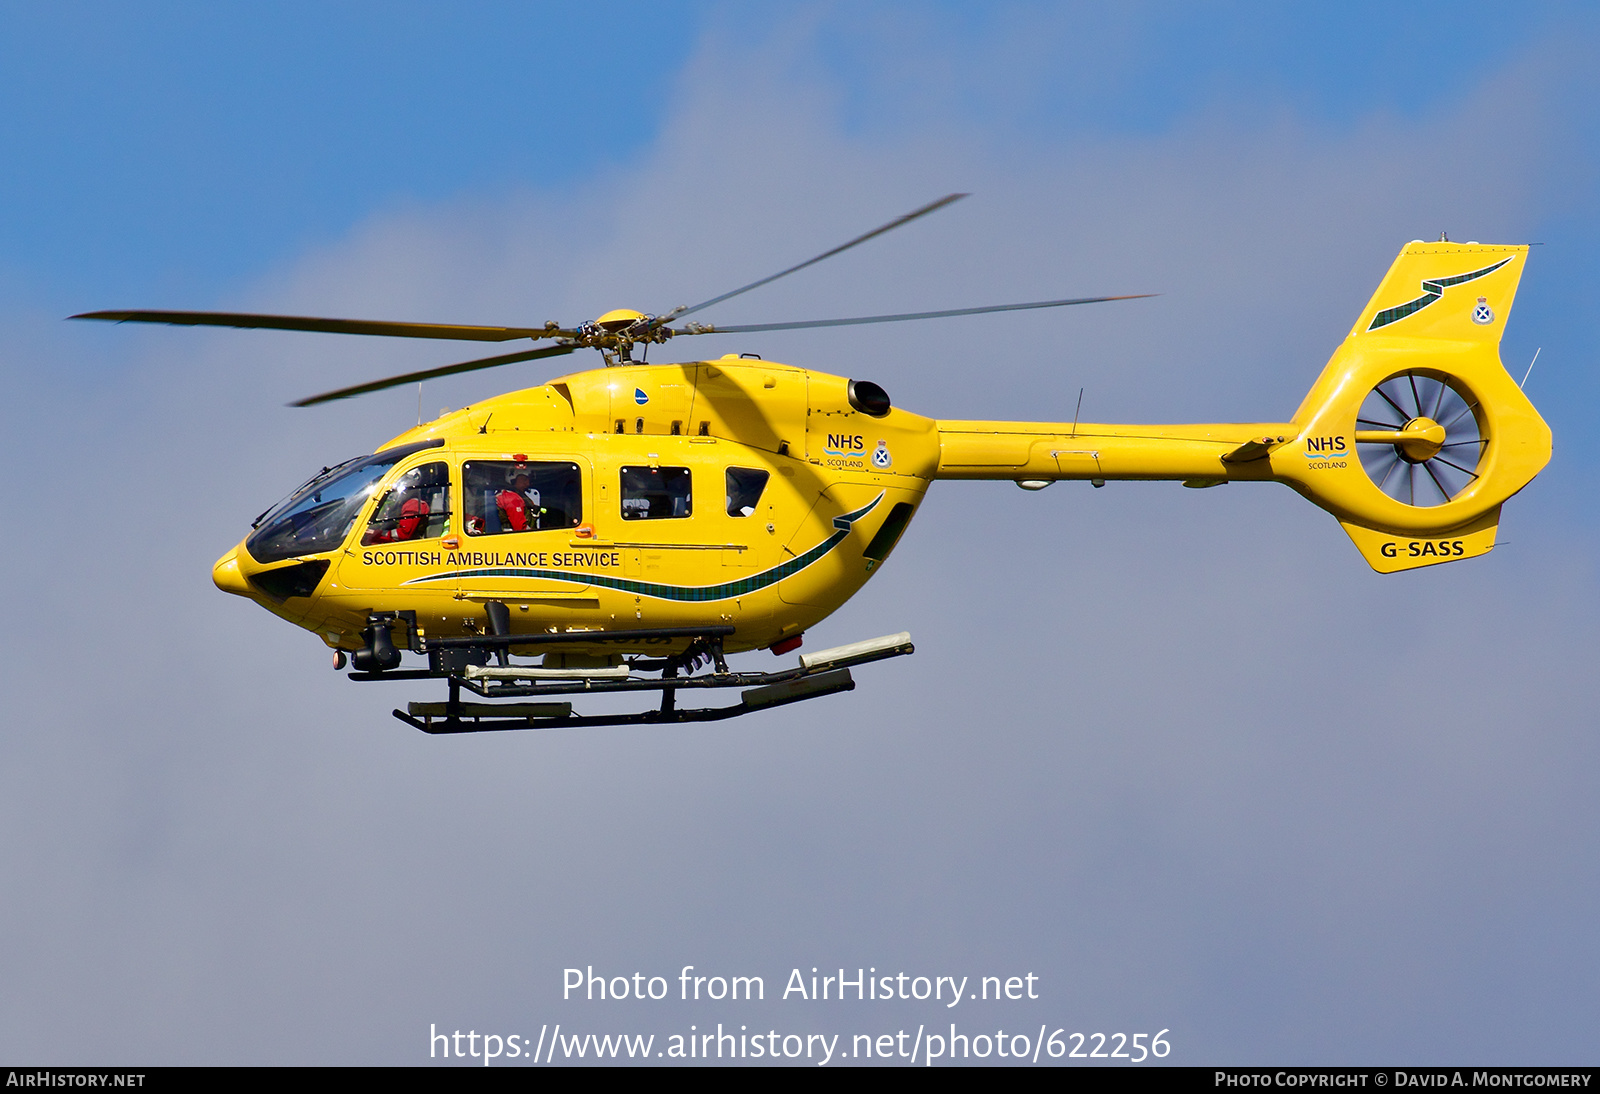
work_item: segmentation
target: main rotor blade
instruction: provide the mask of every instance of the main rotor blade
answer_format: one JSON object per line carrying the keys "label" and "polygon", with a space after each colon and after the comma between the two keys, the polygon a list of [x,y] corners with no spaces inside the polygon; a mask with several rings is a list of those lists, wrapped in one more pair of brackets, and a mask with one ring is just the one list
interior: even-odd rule
{"label": "main rotor blade", "polygon": [[677,309],[660,318],[666,321],[690,314],[767,284],[824,260],[944,207],[969,195],[965,193],[952,193],[885,224],[832,249],[778,273],[769,276],[691,307]]}
{"label": "main rotor blade", "polygon": [[534,350],[469,361],[390,377],[321,394],[288,404],[299,408],[355,396],[433,378],[531,360],[568,354],[582,347],[571,345],[558,345]]}
{"label": "main rotor blade", "polygon": [[524,338],[572,337],[575,332],[551,327],[527,328],[375,321],[237,313],[135,310],[131,311],[102,311],[78,314],[68,318],[194,326],[215,326],[242,329],[274,329],[328,333],[496,342]]}
{"label": "main rotor blade", "polygon": [[757,332],[883,323],[1010,311],[1047,308],[1152,297],[1159,294],[1133,294],[1126,295],[1011,304],[927,312],[796,322],[726,326],[691,324],[685,329],[674,330],[674,335],[686,335]]}

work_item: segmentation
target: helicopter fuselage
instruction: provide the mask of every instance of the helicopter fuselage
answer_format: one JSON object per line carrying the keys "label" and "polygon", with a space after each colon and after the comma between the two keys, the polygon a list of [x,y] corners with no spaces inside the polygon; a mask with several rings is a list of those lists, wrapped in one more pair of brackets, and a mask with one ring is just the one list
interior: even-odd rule
{"label": "helicopter fuselage", "polygon": [[[486,602],[506,603],[516,632],[571,633],[578,651],[585,632],[727,624],[736,628],[729,651],[767,646],[798,634],[850,598],[888,554],[938,469],[937,423],[895,408],[876,418],[851,408],[845,380],[771,362],[735,359],[674,365],[639,365],[580,373],[463,408],[398,436],[378,452],[415,447],[371,484],[335,548],[263,563],[250,536],[216,565],[215,582],[318,634],[331,647],[354,650],[372,613],[413,610],[428,635],[482,634]],[[389,495],[410,472],[430,467],[429,520],[373,527]],[[531,473],[524,486],[521,526],[503,504],[520,469]]]}
{"label": "helicopter fuselage", "polygon": [[[1252,436],[1293,427],[1256,423],[1150,429],[993,422],[942,422],[884,404],[858,408],[848,379],[763,360],[730,357],[712,361],[610,368],[578,373],[457,410],[396,437],[377,451],[404,455],[374,468],[321,539],[296,530],[293,504],[282,506],[214,567],[216,583],[319,635],[332,648],[356,650],[374,613],[411,611],[426,634],[439,637],[483,634],[487,603],[506,604],[514,633],[572,634],[570,650],[583,653],[585,633],[718,625],[734,626],[728,652],[781,644],[826,617],[857,592],[892,550],[934,479],[1179,478],[1228,474],[1220,457]],[[505,504],[520,471],[524,514],[521,525]],[[407,483],[422,483],[410,519],[397,502]],[[301,515],[317,512],[315,481],[302,490]],[[1244,469],[1242,477],[1272,477],[1266,469]]]}

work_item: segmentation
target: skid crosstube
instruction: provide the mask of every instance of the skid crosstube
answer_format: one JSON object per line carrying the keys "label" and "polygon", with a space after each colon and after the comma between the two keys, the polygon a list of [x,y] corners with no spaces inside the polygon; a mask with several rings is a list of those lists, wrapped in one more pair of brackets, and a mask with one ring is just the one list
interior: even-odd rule
{"label": "skid crosstube", "polygon": [[[722,720],[855,688],[849,667],[915,652],[909,634],[902,633],[803,656],[799,667],[768,673],[738,673],[728,670],[721,643],[735,628],[714,627],[550,634],[499,634],[433,640],[413,634],[408,649],[430,656],[434,669],[349,673],[354,680],[445,679],[450,689],[446,702],[410,703],[407,710],[393,710],[394,717],[426,733],[439,734],[630,725],[661,725]],[[503,651],[509,647],[572,642],[577,639],[587,644],[690,640],[683,652],[657,659],[635,658],[626,668],[560,670],[510,665]],[[660,707],[623,715],[574,715],[571,702],[537,701],[548,697],[621,692],[661,692]],[[713,707],[681,709],[675,704],[679,690],[743,688],[739,703]],[[439,669],[441,651],[461,651],[473,662],[447,672]],[[679,675],[704,661],[709,661],[713,671],[699,675]],[[462,700],[462,688],[474,694],[497,702]],[[656,678],[637,676],[636,672],[661,672]],[[482,664],[496,654],[499,664]]]}

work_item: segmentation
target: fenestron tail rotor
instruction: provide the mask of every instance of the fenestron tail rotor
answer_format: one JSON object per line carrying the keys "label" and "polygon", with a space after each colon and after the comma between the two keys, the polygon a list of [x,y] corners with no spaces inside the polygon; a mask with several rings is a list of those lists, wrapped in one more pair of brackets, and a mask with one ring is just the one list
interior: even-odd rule
{"label": "fenestron tail rotor", "polygon": [[1393,376],[1378,384],[1361,405],[1354,438],[1362,465],[1373,482],[1389,497],[1404,504],[1421,507],[1439,506],[1453,499],[1477,479],[1490,441],[1479,421],[1477,401],[1453,380],[1429,371],[1415,370]]}
{"label": "fenestron tail rotor", "polygon": [[658,316],[621,308],[573,328],[551,321],[540,327],[509,327],[381,321],[244,313],[147,310],[98,311],[73,315],[74,319],[296,331],[393,337],[500,342],[522,339],[555,341],[554,345],[415,371],[346,387],[294,402],[293,406],[309,406],[444,376],[571,353],[580,348],[599,349],[609,365],[630,363],[634,344],[663,343],[676,336],[776,331],[884,323],[1049,308],[1132,299],[1151,294],[1090,297],[862,317],[741,325],[688,324],[675,330],[666,323],[740,295],[827,259],[943,208],[969,195],[956,193],[938,199],[803,262],[690,307],[680,307]]}

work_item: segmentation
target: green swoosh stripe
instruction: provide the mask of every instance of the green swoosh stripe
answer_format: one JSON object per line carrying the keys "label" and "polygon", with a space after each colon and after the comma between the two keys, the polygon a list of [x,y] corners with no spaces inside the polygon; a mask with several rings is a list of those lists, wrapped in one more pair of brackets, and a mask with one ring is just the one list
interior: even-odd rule
{"label": "green swoosh stripe", "polygon": [[1420,282],[1424,295],[1410,302],[1377,312],[1368,328],[1369,332],[1404,318],[1431,305],[1442,297],[1445,288],[1472,281],[1495,271],[1510,262],[1515,255],[1490,266],[1473,272],[1446,278],[1427,279]]}
{"label": "green swoosh stripe", "polygon": [[478,568],[452,571],[411,579],[405,585],[421,584],[456,579],[483,577],[541,578],[601,587],[654,598],[682,602],[702,602],[726,599],[755,592],[802,571],[828,554],[848,537],[854,523],[872,511],[885,496],[881,493],[872,502],[858,510],[833,518],[834,530],[826,539],[802,554],[769,570],[734,581],[708,586],[682,586],[617,578],[605,575],[533,568]]}

